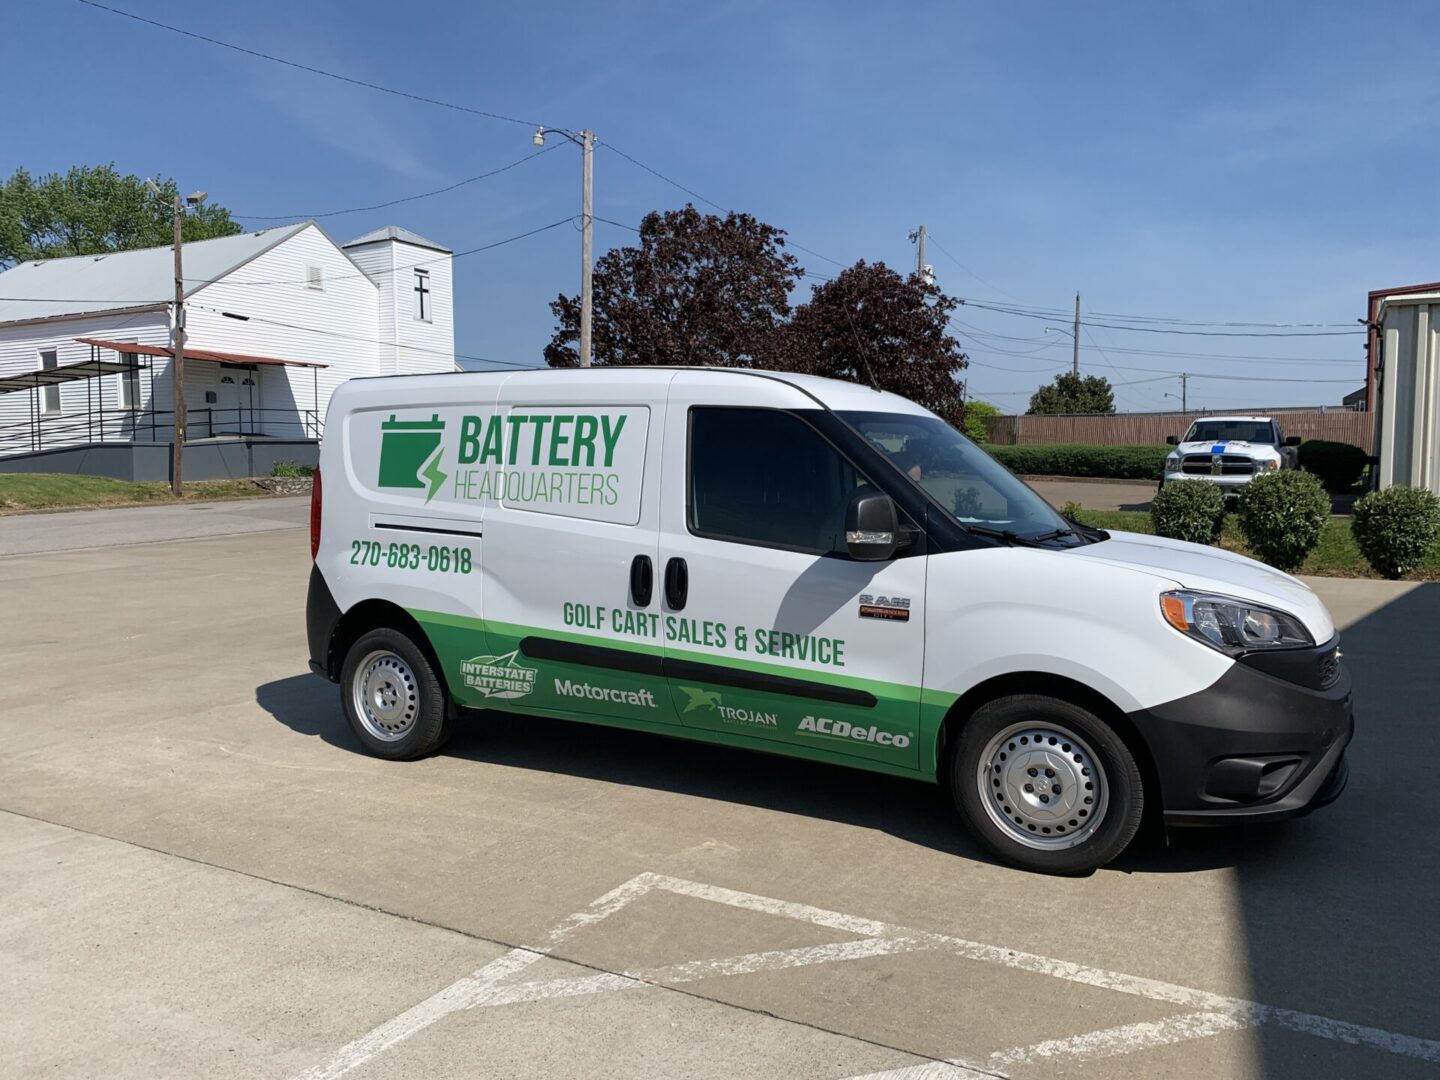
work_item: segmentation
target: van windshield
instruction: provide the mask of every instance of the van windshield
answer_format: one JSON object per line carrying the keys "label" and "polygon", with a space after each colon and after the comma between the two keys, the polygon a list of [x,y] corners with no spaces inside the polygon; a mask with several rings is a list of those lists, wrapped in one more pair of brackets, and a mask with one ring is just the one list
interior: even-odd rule
{"label": "van windshield", "polygon": [[1050,537],[1058,533],[1072,540],[1069,523],[1038,495],[983,450],[938,417],[931,416],[852,411],[842,411],[837,414],[886,456],[888,460],[960,524],[1004,531],[1021,538]]}

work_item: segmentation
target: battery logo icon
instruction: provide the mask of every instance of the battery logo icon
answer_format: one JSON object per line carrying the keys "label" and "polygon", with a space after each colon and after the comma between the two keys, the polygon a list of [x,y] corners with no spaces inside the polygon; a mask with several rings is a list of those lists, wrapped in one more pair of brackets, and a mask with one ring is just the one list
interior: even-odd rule
{"label": "battery logo icon", "polygon": [[418,473],[425,466],[440,445],[445,423],[435,413],[430,420],[401,421],[393,414],[381,426],[381,448],[378,487],[424,489],[430,486]]}

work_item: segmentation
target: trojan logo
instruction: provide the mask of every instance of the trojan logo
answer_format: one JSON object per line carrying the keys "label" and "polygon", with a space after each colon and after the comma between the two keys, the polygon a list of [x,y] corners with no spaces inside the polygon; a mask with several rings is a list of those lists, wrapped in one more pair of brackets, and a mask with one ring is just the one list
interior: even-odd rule
{"label": "trojan logo", "polygon": [[393,414],[381,426],[381,448],[377,487],[425,490],[427,503],[436,495],[447,474],[440,470],[439,464],[443,449],[441,445],[445,424],[436,413],[428,420],[402,421]]}

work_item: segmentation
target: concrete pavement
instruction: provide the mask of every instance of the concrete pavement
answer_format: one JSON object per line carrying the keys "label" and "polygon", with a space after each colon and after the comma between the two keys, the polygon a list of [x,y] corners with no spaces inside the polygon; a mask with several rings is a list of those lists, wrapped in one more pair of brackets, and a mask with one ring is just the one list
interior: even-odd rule
{"label": "concrete pavement", "polygon": [[0,516],[0,556],[115,546],[211,536],[223,536],[290,528],[308,523],[309,497],[259,497],[223,501]]}
{"label": "concrete pavement", "polygon": [[1436,743],[1427,646],[1440,612],[1440,586],[1318,581],[1342,625],[1356,678],[1359,723],[1351,789],[1336,805],[1285,827],[1182,835],[1169,849],[1151,843],[1089,879],[1047,879],[994,866],[965,838],[938,790],[912,782],[625,732],[497,715],[465,726],[440,756],[398,765],[363,756],[344,724],[334,687],[306,673],[303,628],[306,535],[300,527],[226,537],[0,559],[0,596],[14,616],[0,624],[7,687],[0,731],[0,1056],[22,1075],[813,1077],[1108,1076],[1430,1076],[1440,1067],[1440,975],[1433,968],[1435,903],[1422,885],[1440,871],[1436,845],[1396,822],[1425,820],[1440,783],[1422,770],[1397,788],[1394,761],[1422,758]]}
{"label": "concrete pavement", "polygon": [[1085,508],[1093,510],[1148,510],[1156,490],[1155,482],[1071,479],[1033,479],[1026,481],[1053,506],[1059,510],[1068,502],[1077,502]]}

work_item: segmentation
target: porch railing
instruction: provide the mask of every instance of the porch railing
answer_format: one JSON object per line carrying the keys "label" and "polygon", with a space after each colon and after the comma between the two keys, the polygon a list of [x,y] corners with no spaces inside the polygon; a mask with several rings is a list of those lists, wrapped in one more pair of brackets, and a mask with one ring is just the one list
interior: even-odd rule
{"label": "porch railing", "polygon": [[[148,410],[142,411],[48,415],[0,424],[0,456],[80,445],[145,441],[169,442],[173,435],[173,410]],[[221,408],[206,406],[187,410],[187,443],[201,439],[254,436],[259,437],[319,439],[323,436],[323,418],[314,410],[239,407]]]}

